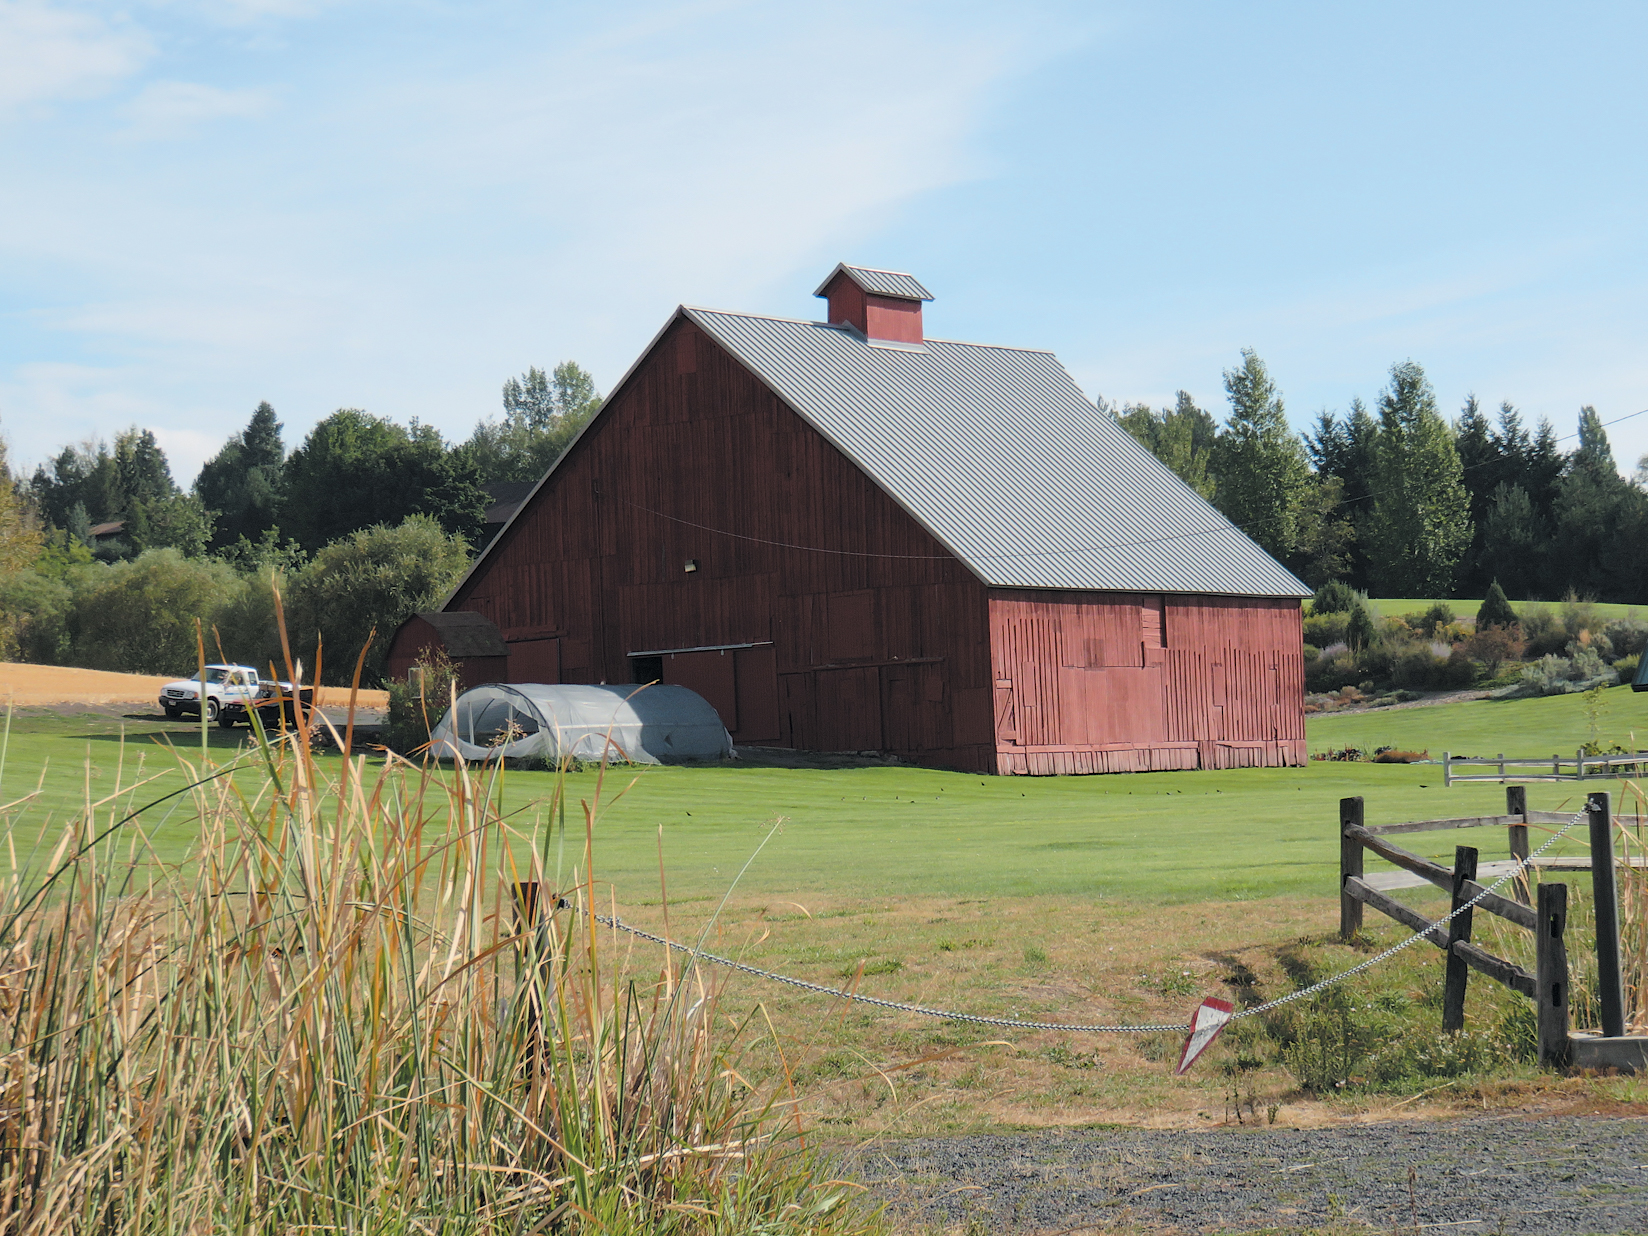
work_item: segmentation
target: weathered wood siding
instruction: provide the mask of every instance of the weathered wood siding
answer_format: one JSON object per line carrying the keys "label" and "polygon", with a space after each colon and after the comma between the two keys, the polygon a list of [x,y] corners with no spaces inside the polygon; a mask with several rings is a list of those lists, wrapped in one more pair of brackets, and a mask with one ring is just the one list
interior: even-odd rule
{"label": "weathered wood siding", "polygon": [[1295,765],[1305,762],[1301,615],[1298,601],[1224,597],[998,590],[989,594],[997,769],[1003,773],[1073,773]]}
{"label": "weathered wood siding", "polygon": [[663,680],[693,687],[716,705],[736,742],[824,750],[888,750],[928,764],[993,771],[987,594],[977,579],[848,460],[690,322],[676,322],[453,599],[452,607],[490,616],[510,643],[510,681],[544,681],[551,665],[564,682],[633,682],[632,653],[659,653]]}

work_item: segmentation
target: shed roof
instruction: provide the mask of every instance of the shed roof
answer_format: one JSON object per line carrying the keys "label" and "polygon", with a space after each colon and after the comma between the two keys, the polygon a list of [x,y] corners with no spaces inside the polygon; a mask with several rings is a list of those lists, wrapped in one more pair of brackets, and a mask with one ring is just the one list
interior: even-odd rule
{"label": "shed roof", "polygon": [[1302,598],[1311,591],[1093,404],[1051,352],[937,340],[891,348],[870,344],[851,330],[815,323],[684,307],[684,313],[869,475],[989,586]]}
{"label": "shed roof", "polygon": [[844,273],[863,290],[874,294],[929,302],[935,298],[909,273],[854,266],[839,262],[814,293],[815,296],[824,296],[829,285],[839,273]]}
{"label": "shed roof", "polygon": [[484,615],[466,611],[423,611],[414,615],[435,628],[440,635],[448,655],[454,659],[474,657],[504,657],[508,655],[508,646],[496,625]]}

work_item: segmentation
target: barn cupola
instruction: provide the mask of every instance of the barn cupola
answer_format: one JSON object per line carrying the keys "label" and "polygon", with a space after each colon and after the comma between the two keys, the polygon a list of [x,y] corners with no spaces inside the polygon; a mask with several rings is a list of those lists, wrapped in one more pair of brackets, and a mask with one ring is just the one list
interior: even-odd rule
{"label": "barn cupola", "polygon": [[850,325],[872,342],[918,345],[924,341],[922,304],[935,298],[909,273],[851,266],[840,262],[814,293],[828,301],[828,322],[832,325]]}

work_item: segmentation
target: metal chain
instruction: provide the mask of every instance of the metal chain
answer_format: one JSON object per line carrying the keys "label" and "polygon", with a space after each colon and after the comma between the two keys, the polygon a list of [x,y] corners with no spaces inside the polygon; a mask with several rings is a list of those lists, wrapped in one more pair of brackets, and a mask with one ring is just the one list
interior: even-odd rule
{"label": "metal chain", "polygon": [[1508,882],[1527,870],[1530,865],[1587,815],[1581,811],[1529,856],[1519,860],[1511,870],[1446,916],[1431,923],[1424,929],[1351,968],[1309,986],[1260,1005],[1236,1013],[1231,1020],[1254,1016],[1286,1004],[1315,994],[1331,986],[1365,971],[1408,948],[1438,928],[1447,926],[1458,916],[1472,909]]}
{"label": "metal chain", "polygon": [[[1025,1030],[1051,1030],[1084,1033],[1141,1033],[1189,1031],[1189,1023],[1122,1025],[1054,1023],[960,1013],[878,998],[769,971],[689,946],[629,925],[617,917],[596,914],[595,922],[667,948],[749,975],[812,992],[888,1010],[977,1025]],[[1399,953],[1472,908],[1522,872],[1586,816],[1581,811],[1528,857],[1519,861],[1514,868],[1457,909],[1399,943],[1349,969],[1294,992],[1235,1014],[1231,1020],[1254,1016],[1317,993],[1365,971]]]}

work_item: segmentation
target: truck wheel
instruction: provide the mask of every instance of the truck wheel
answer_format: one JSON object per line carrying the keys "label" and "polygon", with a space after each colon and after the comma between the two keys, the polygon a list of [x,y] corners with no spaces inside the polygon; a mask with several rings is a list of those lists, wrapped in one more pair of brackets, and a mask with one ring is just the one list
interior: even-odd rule
{"label": "truck wheel", "polygon": [[209,699],[204,703],[205,714],[205,718],[208,722],[212,722],[218,719],[220,712],[220,707],[218,701],[213,699]]}

